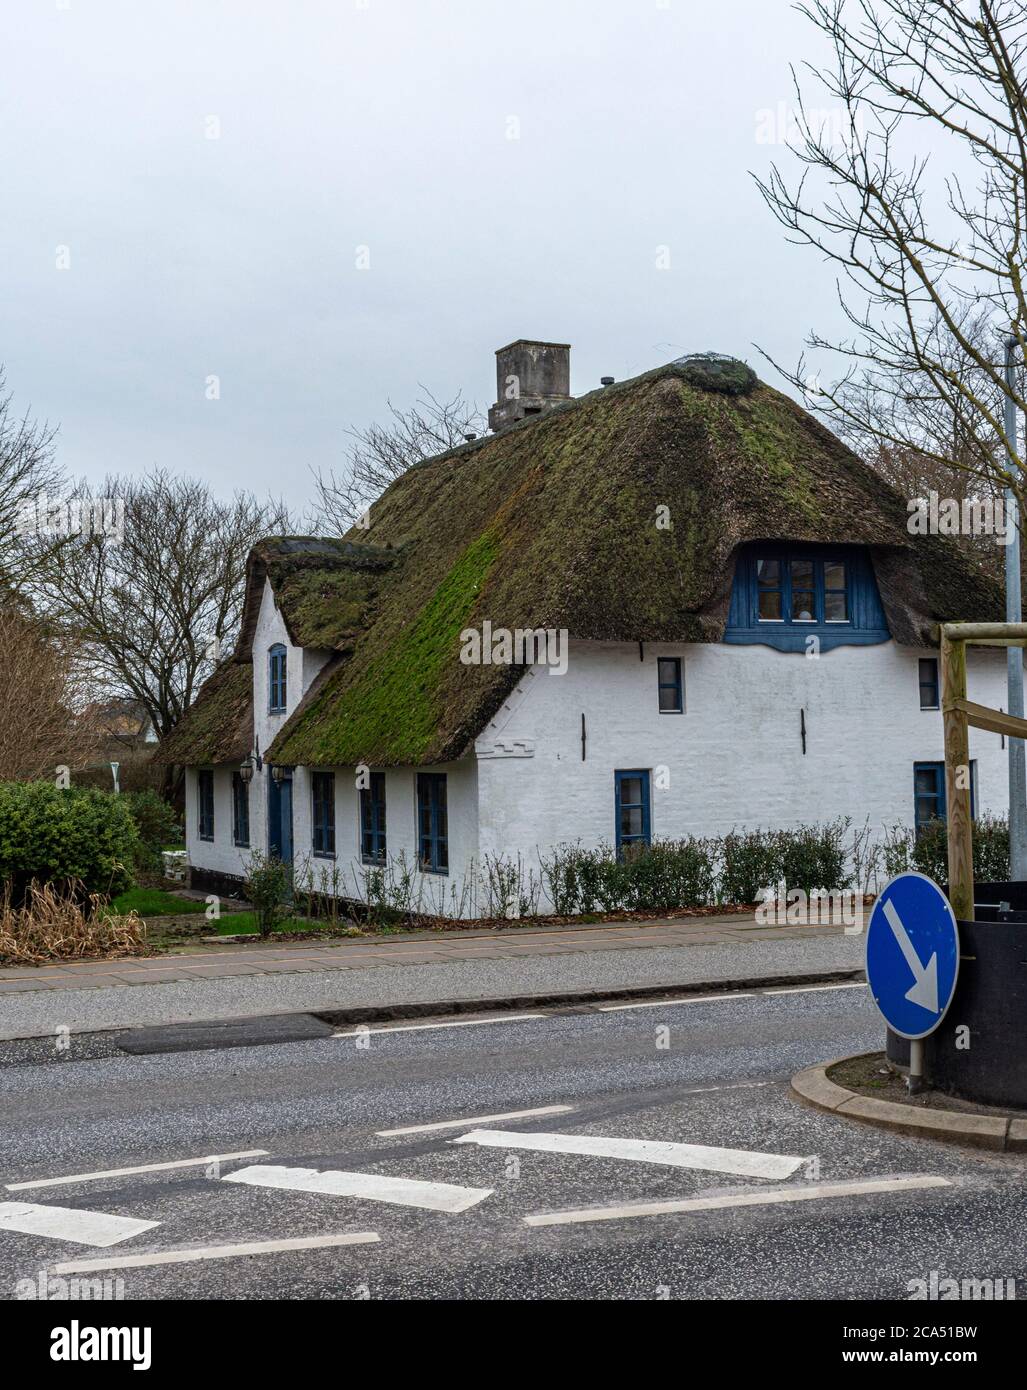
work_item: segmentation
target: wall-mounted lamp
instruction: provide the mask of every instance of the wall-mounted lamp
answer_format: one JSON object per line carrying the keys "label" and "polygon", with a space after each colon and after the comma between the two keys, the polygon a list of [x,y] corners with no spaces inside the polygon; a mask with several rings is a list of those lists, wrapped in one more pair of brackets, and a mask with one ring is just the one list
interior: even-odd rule
{"label": "wall-mounted lamp", "polygon": [[272,767],[272,777],[276,783],[280,784],[287,778],[287,768],[277,764]]}
{"label": "wall-mounted lamp", "polygon": [[241,764],[239,770],[239,776],[244,785],[250,785],[254,774],[254,765],[252,757],[247,757]]}

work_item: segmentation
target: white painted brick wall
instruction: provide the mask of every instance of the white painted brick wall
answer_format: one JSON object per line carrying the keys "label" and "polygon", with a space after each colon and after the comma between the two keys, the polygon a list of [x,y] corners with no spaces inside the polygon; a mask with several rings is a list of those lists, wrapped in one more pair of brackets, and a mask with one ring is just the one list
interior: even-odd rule
{"label": "white painted brick wall", "polygon": [[[614,839],[614,770],[667,767],[670,787],[651,791],[653,836],[721,835],[736,827],[785,828],[847,815],[861,825],[868,815],[874,832],[894,823],[913,824],[913,763],[943,759],[942,714],[919,709],[918,663],[923,653],[887,643],[871,647],[842,647],[813,659],[760,646],[645,644],[643,662],[637,644],[572,644],[568,672],[558,677],[540,668],[521,685],[528,687],[479,739],[477,745],[533,743],[534,757],[485,758],[479,762],[480,850],[522,855],[537,865],[535,847],[579,839],[588,848]],[[971,757],[978,761],[978,809],[1007,813],[1006,759],[998,736],[971,730]],[[969,652],[969,698],[997,707],[1006,704],[1004,652]],[[683,658],[685,714],[660,714],[657,699],[657,656]],[[802,755],[799,709],[805,708],[808,753]],[[586,715],[586,761],[581,761],[581,713]]]}
{"label": "white painted brick wall", "polygon": [[[658,837],[722,835],[735,827],[784,828],[848,815],[859,826],[868,818],[876,838],[887,825],[913,825],[913,763],[943,760],[942,714],[919,708],[918,659],[926,653],[887,643],[871,647],[842,647],[813,659],[760,646],[646,644],[641,662],[637,644],[573,643],[565,676],[534,668],[476,743],[477,755],[432,770],[448,774],[450,875],[421,875],[424,910],[452,905],[464,882],[489,854],[521,858],[538,872],[538,850],[578,839],[588,848],[614,840],[614,771],[667,768],[669,787],[660,789],[652,777],[652,833]],[[326,657],[292,648],[267,589],[254,642],[255,726],[265,751],[284,717],[267,714],[267,648],[278,640],[287,645],[290,713]],[[231,770],[219,769],[215,776],[215,843],[197,841],[195,770],[187,774],[188,840],[191,864],[239,874],[245,854],[231,846]],[[348,895],[362,884],[355,768],[336,770],[336,865]],[[387,769],[388,854],[416,860],[416,770]],[[971,730],[971,756],[978,762],[978,811],[1007,811],[1006,757],[998,736]],[[997,708],[1006,704],[1004,651],[969,651],[969,698]],[[299,869],[311,859],[310,773],[301,767],[294,774],[294,856]],[[659,714],[657,697],[657,656],[683,657],[685,714]],[[251,844],[266,848],[266,770],[251,783]],[[800,750],[800,709],[806,710],[807,752]],[[581,762],[581,713],[587,720],[586,760]]]}

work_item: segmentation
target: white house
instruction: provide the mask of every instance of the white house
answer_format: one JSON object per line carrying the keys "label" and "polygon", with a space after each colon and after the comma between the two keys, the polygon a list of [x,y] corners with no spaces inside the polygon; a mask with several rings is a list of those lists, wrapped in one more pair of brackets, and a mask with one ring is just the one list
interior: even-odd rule
{"label": "white house", "polygon": [[[949,537],[910,535],[907,504],[815,419],[731,358],[685,358],[632,380],[571,400],[566,346],[519,342],[497,353],[498,403],[489,414],[494,432],[408,470],[371,509],[368,526],[340,539],[270,539],[252,552],[240,642],[160,749],[160,758],[187,765],[187,844],[193,884],[217,891],[236,889],[252,848],[279,852],[322,890],[357,899],[384,874],[426,912],[481,913],[483,868],[498,861],[538,872],[539,858],[564,842],[609,846],[850,818],[873,828],[921,823],[945,808],[935,623],[1001,618],[1001,593]],[[999,736],[971,730],[975,810],[1007,812],[1006,759]],[[1005,653],[970,651],[969,698],[997,708],[1005,703]]]}

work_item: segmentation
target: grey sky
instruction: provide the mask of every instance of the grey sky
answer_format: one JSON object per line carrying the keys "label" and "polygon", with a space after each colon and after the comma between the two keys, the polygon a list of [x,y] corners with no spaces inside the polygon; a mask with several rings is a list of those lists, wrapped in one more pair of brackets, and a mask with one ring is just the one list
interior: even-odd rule
{"label": "grey sky", "polygon": [[[0,149],[4,169],[0,352],[18,405],[61,425],[60,456],[69,473],[134,472],[156,463],[209,478],[220,493],[241,485],[304,503],[311,493],[308,466],[340,465],[347,426],[365,424],[415,397],[419,380],[440,394],[462,389],[485,406],[494,399],[494,349],[520,335],[572,342],[572,391],[642,371],[683,352],[714,348],[747,357],[772,381],[749,345],[756,340],[792,363],[810,326],[836,326],[833,271],[784,239],[747,174],[775,156],[758,114],[791,100],[788,64],[817,53],[817,34],[782,0],[561,0],[231,0],[41,0],[5,5],[1,20]],[[205,399],[208,376],[220,378],[220,400]],[[370,269],[356,269],[357,247],[369,248]],[[70,269],[57,270],[58,247],[68,247]],[[670,269],[657,269],[659,247],[669,248]]]}

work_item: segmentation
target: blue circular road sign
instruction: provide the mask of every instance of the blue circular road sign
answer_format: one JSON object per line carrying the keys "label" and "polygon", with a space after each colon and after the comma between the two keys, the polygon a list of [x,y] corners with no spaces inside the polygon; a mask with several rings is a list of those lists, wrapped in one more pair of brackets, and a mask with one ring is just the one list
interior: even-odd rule
{"label": "blue circular road sign", "polygon": [[920,873],[908,872],[892,878],[877,898],[869,920],[866,942],[866,971],[870,989],[878,1010],[895,1033],[911,1041],[926,1037],[940,1025],[955,991],[959,965],[959,943],[957,923],[947,897],[933,880]]}

